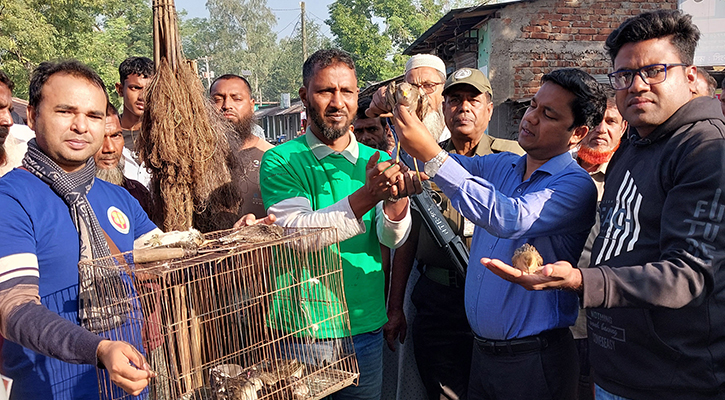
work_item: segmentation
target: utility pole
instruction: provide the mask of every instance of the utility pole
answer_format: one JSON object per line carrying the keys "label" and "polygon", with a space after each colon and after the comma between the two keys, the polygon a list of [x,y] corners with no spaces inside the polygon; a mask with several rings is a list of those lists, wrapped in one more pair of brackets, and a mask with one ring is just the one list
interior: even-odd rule
{"label": "utility pole", "polygon": [[204,60],[205,62],[205,73],[207,81],[207,88],[210,88],[212,76],[211,70],[210,72],[209,67],[209,59],[208,55],[203,57],[199,57],[198,60]]}
{"label": "utility pole", "polygon": [[261,88],[259,88],[258,81],[258,75],[255,70],[255,91],[259,92],[258,93],[258,101],[261,107],[262,103],[263,104]]}
{"label": "utility pole", "polygon": [[307,58],[307,44],[305,16],[305,3],[303,0],[301,3],[300,1],[301,13],[301,29],[302,43],[303,59],[303,63]]}

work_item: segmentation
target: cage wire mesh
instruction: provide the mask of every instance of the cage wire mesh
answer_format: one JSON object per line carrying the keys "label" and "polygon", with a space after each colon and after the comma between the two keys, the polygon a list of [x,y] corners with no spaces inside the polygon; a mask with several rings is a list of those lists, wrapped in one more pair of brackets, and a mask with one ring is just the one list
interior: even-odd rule
{"label": "cage wire mesh", "polygon": [[[80,262],[80,275],[89,278],[100,306],[95,308],[96,333],[108,339],[126,341],[142,352],[157,375],[140,397],[151,399],[230,399],[238,400],[271,399],[319,399],[356,382],[359,375],[350,332],[350,325],[343,287],[342,267],[335,228],[285,229],[282,238],[255,243],[225,240],[235,231],[222,231],[205,234],[204,245],[181,258],[134,264],[134,253],[130,252],[106,258]],[[98,369],[99,389],[102,399],[133,399],[113,384],[104,369]]]}

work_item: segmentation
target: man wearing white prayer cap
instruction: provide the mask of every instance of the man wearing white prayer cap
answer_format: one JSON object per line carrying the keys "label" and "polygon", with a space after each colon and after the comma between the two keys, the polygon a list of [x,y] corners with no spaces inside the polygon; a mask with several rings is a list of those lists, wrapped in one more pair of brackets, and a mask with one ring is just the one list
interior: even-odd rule
{"label": "man wearing white prayer cap", "polygon": [[[413,56],[407,61],[405,71],[405,81],[422,89],[428,97],[429,108],[422,122],[438,142],[445,141],[450,137],[450,133],[446,127],[442,109],[443,97],[442,93],[446,78],[446,69],[445,64],[439,57],[429,54],[418,54]],[[392,112],[385,101],[385,89],[381,87],[373,96],[372,101],[367,113],[372,118]]]}
{"label": "man wearing white prayer cap", "polygon": [[446,79],[446,71],[444,62],[437,56],[429,54],[418,54],[411,57],[406,64],[405,77],[406,82],[415,85],[424,90],[428,97],[429,103],[429,109],[423,121],[437,140],[439,142],[446,140],[451,136],[445,125],[445,121],[442,114],[443,90]]}

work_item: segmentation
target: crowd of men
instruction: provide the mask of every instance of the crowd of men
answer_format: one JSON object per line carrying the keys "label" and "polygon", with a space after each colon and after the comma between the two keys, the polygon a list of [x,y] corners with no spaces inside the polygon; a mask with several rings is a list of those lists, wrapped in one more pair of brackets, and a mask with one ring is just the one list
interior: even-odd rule
{"label": "crowd of men", "polygon": [[[274,223],[290,228],[336,226],[352,337],[360,373],[358,383],[332,394],[334,399],[377,399],[401,397],[382,388],[384,379],[392,376],[402,388],[419,381],[421,399],[717,399],[725,396],[725,313],[725,281],[719,269],[725,259],[724,216],[725,98],[717,105],[714,79],[692,64],[700,33],[687,14],[674,10],[649,12],[628,19],[610,34],[605,45],[613,66],[606,86],[579,68],[549,70],[521,119],[516,141],[500,139],[489,127],[494,105],[493,87],[482,71],[465,67],[448,73],[444,61],[433,55],[415,55],[407,62],[404,78],[428,99],[422,119],[401,104],[391,105],[386,87],[361,100],[353,57],[340,49],[318,50],[304,62],[299,93],[309,120],[304,134],[274,148],[258,135],[250,84],[241,75],[223,74],[210,85],[209,99],[229,124],[232,153],[240,162],[232,183],[242,205],[228,224]],[[78,262],[126,251],[159,231],[146,214],[152,200],[134,146],[143,119],[144,92],[154,77],[153,61],[134,56],[121,64],[116,88],[124,103],[121,115],[110,103],[103,83],[95,71],[75,61],[41,63],[31,75],[27,123],[35,137],[12,133],[12,81],[0,71],[0,223],[0,336],[4,337],[1,373],[13,379],[12,398],[98,399],[95,366],[104,367],[117,386],[134,396],[166,398],[160,389],[146,390],[158,377],[145,344],[106,340],[91,332],[99,314],[87,281],[78,274]],[[465,273],[458,271],[425,222],[424,211],[412,206],[411,196],[430,196],[448,227],[471,253]],[[517,248],[533,244],[544,262],[533,274],[509,265]],[[328,346],[340,337],[323,325],[313,346]],[[394,368],[384,362],[386,347],[403,355]]]}

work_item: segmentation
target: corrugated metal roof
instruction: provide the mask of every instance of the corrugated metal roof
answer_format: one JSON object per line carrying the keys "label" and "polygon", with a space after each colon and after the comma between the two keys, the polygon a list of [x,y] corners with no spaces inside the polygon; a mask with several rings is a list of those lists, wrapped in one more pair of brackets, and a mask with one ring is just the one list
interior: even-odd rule
{"label": "corrugated metal roof", "polygon": [[395,77],[394,77],[384,81],[372,83],[360,91],[359,96],[360,99],[367,97],[371,97],[375,92],[379,88],[388,84],[392,81],[394,81],[397,83],[404,81],[404,75],[400,75]]}
{"label": "corrugated metal roof", "polygon": [[27,111],[28,101],[19,98],[13,97],[12,100],[14,109],[13,111],[19,115],[24,121],[27,121]]}
{"label": "corrugated metal roof", "polygon": [[258,120],[266,117],[283,115],[298,114],[304,111],[304,106],[301,100],[295,100],[290,103],[290,107],[285,109],[279,106],[275,107],[259,109],[254,114]]}
{"label": "corrugated metal roof", "polygon": [[478,6],[451,10],[403,51],[403,54],[410,55],[422,53],[430,53],[440,45],[451,39],[460,35],[470,30],[491,16],[498,10],[510,4],[525,1],[535,1],[533,0],[513,0],[509,1],[483,4]]}

